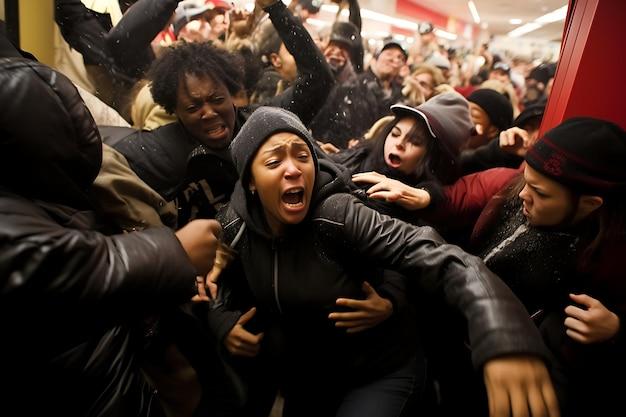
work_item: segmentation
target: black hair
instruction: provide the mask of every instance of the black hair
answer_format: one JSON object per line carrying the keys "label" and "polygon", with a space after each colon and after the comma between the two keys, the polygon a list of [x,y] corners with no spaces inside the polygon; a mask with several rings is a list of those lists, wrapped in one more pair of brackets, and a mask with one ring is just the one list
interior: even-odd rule
{"label": "black hair", "polygon": [[243,87],[243,61],[241,57],[222,49],[218,48],[207,42],[181,42],[169,47],[163,55],[154,61],[147,75],[148,79],[152,81],[151,90],[155,102],[163,107],[168,113],[173,114],[176,108],[178,87],[186,75],[211,78],[214,82],[223,84],[231,95],[238,93]]}
{"label": "black hair", "polygon": [[403,117],[397,116],[387,124],[373,137],[369,140],[365,142],[365,146],[370,147],[369,152],[361,168],[361,172],[375,171],[413,186],[418,182],[429,181],[437,178],[432,171],[431,163],[433,155],[436,151],[436,147],[432,138],[424,122],[418,119],[418,123],[413,126],[406,135],[408,141],[415,144],[421,143],[426,137],[427,139],[425,144],[426,152],[419,162],[414,172],[410,174],[406,174],[395,169],[390,168],[386,163],[384,157],[384,148],[387,137],[395,126]]}

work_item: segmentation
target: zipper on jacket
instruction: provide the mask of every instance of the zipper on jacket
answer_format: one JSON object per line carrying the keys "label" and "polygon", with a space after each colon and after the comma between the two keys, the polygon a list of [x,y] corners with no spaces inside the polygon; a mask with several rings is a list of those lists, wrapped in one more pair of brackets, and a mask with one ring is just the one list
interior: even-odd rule
{"label": "zipper on jacket", "polygon": [[282,309],[279,298],[278,289],[278,251],[276,247],[275,243],[272,244],[272,249],[274,253],[273,277],[274,295],[278,310],[282,315]]}

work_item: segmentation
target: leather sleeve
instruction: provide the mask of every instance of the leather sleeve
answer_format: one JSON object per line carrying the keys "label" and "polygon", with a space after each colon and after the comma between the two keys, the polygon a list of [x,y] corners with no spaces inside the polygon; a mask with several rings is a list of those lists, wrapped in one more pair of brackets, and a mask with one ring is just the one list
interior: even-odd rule
{"label": "leather sleeve", "polygon": [[340,241],[359,256],[376,260],[381,266],[401,273],[418,284],[417,288],[438,294],[442,293],[447,303],[462,313],[467,321],[474,365],[478,368],[491,358],[511,354],[521,354],[538,355],[545,359],[549,357],[540,335],[523,306],[506,285],[484,265],[480,259],[466,253],[457,246],[447,244],[434,229],[427,227],[416,227],[379,213],[367,207],[356,198],[348,194],[336,194],[325,200],[316,211],[315,220],[329,228],[327,236],[334,236],[326,243],[336,245]]}
{"label": "leather sleeve", "polygon": [[98,232],[59,224],[50,212],[24,199],[0,195],[0,275],[9,278],[2,281],[1,288],[3,302],[22,303],[26,301],[58,308],[95,311],[121,317],[133,312],[148,312],[166,305],[174,306],[189,300],[195,292],[195,270],[175,235],[168,228],[154,228],[139,232],[108,236]]}

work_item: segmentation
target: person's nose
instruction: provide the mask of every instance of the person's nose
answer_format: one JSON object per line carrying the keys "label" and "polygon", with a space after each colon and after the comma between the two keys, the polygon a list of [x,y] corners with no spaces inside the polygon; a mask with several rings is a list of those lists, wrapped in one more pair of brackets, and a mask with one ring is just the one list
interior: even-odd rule
{"label": "person's nose", "polygon": [[294,179],[299,177],[302,173],[301,169],[293,158],[289,158],[285,161],[286,165],[285,174],[285,178],[290,179]]}
{"label": "person's nose", "polygon": [[530,194],[528,190],[528,185],[525,185],[518,195],[524,202],[529,203],[530,203],[531,199]]}
{"label": "person's nose", "polygon": [[202,107],[202,111],[201,118],[204,119],[208,119],[216,116],[217,112],[214,110],[213,106],[208,103],[204,103]]}

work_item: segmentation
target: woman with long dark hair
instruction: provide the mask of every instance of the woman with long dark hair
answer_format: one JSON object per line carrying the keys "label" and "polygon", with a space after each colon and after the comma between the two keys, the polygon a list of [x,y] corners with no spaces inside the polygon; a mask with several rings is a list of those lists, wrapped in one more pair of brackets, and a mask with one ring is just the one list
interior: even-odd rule
{"label": "woman with long dark hair", "polygon": [[330,158],[344,166],[353,174],[353,181],[365,190],[370,198],[374,200],[370,205],[386,214],[412,222],[419,222],[421,217],[416,216],[414,211],[428,207],[435,208],[444,201],[443,185],[451,184],[459,177],[458,168],[459,150],[469,137],[472,129],[468,103],[462,96],[456,93],[445,93],[437,96],[415,108],[403,105],[394,105],[390,107],[395,117],[378,129],[371,139],[363,141],[354,148],[328,155]]}

